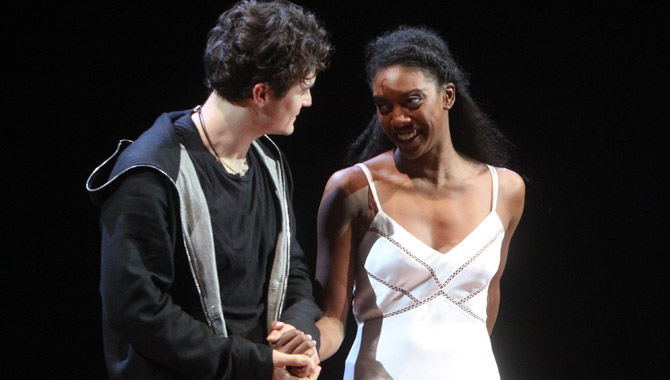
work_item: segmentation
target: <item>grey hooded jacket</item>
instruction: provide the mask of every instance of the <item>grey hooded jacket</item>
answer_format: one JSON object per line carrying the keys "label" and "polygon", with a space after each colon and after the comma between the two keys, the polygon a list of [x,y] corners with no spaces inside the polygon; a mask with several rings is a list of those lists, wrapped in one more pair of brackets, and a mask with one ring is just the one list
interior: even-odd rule
{"label": "grey hooded jacket", "polygon": [[[161,115],[153,126],[134,142],[122,139],[113,155],[93,171],[86,184],[93,202],[101,207],[102,250],[101,291],[103,303],[103,328],[106,360],[110,377],[115,379],[146,378],[272,378],[271,347],[252,343],[234,336],[228,337],[221,302],[209,211],[194,166],[174,130],[173,122],[190,110]],[[251,144],[273,180],[275,197],[281,213],[281,231],[278,235],[267,293],[267,324],[274,320],[284,320],[318,339],[319,335],[314,323],[321,315],[311,296],[311,282],[304,256],[292,233],[295,223],[289,196],[289,173],[280,151],[269,138],[264,137]],[[152,202],[138,207],[129,200],[116,200],[119,186],[149,192]],[[124,210],[140,215],[149,223],[128,223]],[[155,227],[159,220],[166,220],[165,226]]]}

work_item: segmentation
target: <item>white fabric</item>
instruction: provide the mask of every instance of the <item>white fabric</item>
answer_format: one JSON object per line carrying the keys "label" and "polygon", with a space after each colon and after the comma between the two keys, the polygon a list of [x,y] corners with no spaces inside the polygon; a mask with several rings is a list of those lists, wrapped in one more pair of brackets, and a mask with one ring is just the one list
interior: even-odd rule
{"label": "white fabric", "polygon": [[502,223],[495,210],[498,188],[497,171],[489,165],[493,185],[491,211],[465,239],[444,255],[416,238],[382,211],[369,169],[359,163],[366,176],[377,207],[377,213],[357,250],[358,265],[354,290],[353,310],[358,324],[358,332],[345,365],[345,379],[396,379],[475,379],[479,380],[500,379],[486,326],[487,285],[498,269],[504,230]]}

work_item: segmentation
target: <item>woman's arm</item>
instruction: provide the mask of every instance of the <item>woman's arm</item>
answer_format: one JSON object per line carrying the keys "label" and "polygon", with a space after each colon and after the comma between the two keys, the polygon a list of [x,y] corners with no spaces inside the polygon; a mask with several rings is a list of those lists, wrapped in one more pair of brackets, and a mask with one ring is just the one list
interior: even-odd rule
{"label": "woman's arm", "polygon": [[489,285],[488,293],[487,314],[487,329],[490,336],[497,318],[500,300],[500,281],[506,264],[510,242],[516,228],[521,218],[523,212],[525,197],[525,185],[523,179],[516,173],[512,171],[504,169],[498,171],[500,179],[498,213],[505,224],[505,236],[502,244],[500,264],[497,272],[492,279]]}
{"label": "woman's arm", "polygon": [[355,268],[355,248],[358,244],[359,236],[356,226],[361,224],[362,215],[367,204],[367,184],[360,169],[352,167],[333,173],[326,186],[319,209],[317,224],[318,242],[317,272],[316,278],[323,288],[323,294],[320,300],[323,316],[317,325],[321,332],[321,343],[319,354],[322,359],[328,358],[337,351],[344,337],[347,316],[351,302]]}

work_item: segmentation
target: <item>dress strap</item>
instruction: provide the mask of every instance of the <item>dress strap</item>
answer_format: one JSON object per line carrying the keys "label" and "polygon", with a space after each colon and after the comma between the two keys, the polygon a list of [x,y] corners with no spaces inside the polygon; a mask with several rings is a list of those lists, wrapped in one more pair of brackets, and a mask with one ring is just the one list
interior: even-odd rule
{"label": "dress strap", "polygon": [[496,209],[498,193],[498,189],[499,185],[498,176],[496,168],[492,166],[487,164],[487,166],[491,174],[492,180],[492,207],[491,211],[495,211]]}
{"label": "dress strap", "polygon": [[377,211],[381,211],[381,207],[377,194],[373,179],[371,174],[368,168],[362,163],[359,163],[355,165],[359,167],[360,167],[364,173],[367,179],[369,186],[371,192],[375,202],[376,203]]}

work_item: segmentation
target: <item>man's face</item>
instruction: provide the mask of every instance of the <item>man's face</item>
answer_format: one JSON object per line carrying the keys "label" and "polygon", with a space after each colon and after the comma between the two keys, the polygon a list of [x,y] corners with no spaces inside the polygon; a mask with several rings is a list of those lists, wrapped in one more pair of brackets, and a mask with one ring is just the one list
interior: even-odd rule
{"label": "man's face", "polygon": [[312,105],[311,90],[315,82],[316,76],[314,75],[305,81],[296,83],[290,87],[285,96],[281,98],[276,97],[274,91],[270,91],[268,100],[267,115],[270,119],[266,129],[266,134],[288,135],[292,134],[294,130],[294,123],[302,107],[308,107]]}

